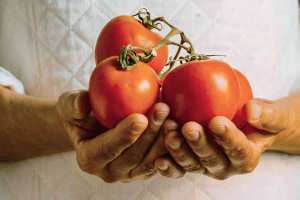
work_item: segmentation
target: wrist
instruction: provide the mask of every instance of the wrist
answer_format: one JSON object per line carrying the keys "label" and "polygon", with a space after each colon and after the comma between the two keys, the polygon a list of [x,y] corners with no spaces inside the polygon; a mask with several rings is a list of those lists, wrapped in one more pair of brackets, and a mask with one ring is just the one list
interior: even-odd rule
{"label": "wrist", "polygon": [[67,139],[64,139],[68,142],[68,146],[72,146],[71,140],[70,140],[68,132],[65,125],[66,122],[64,118],[62,117],[57,105],[58,103],[58,101],[52,101],[50,105],[51,109],[50,110],[52,122],[58,129],[61,133],[61,136]]}

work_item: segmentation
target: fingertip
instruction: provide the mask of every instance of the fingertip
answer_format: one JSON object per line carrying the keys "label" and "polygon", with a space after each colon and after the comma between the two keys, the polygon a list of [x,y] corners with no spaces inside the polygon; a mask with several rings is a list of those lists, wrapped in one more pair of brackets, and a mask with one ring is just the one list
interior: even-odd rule
{"label": "fingertip", "polygon": [[170,109],[168,105],[164,103],[160,102],[158,103],[156,103],[153,108],[153,119],[156,121],[163,121],[169,114],[170,113]]}
{"label": "fingertip", "polygon": [[190,121],[192,122],[187,122],[187,123],[183,125],[182,129],[182,133],[185,138],[191,141],[195,141],[199,140],[201,134],[204,133],[204,130],[202,126],[196,122]]}
{"label": "fingertip", "polygon": [[225,132],[226,134],[227,129],[230,125],[230,119],[229,121],[226,117],[220,116],[216,116],[218,117],[214,117],[210,122],[209,125],[209,129],[218,136],[220,136],[224,134]]}
{"label": "fingertip", "polygon": [[262,106],[261,104],[262,102],[255,100],[250,100],[246,105],[246,110],[247,120],[249,123],[254,125],[258,123],[262,113]]}
{"label": "fingertip", "polygon": [[147,117],[141,114],[133,114],[129,116],[126,119],[128,120],[129,128],[130,130],[134,132],[141,133],[146,129],[148,125],[148,121]]}
{"label": "fingertip", "polygon": [[176,131],[177,130],[179,126],[178,125],[174,120],[168,119],[167,119],[163,125],[163,133],[166,134],[172,131]]}

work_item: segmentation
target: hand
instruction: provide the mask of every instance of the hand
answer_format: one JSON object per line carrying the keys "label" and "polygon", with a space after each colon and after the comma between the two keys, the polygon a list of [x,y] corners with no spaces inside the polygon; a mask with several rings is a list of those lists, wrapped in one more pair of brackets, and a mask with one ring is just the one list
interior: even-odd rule
{"label": "hand", "polygon": [[253,127],[248,126],[243,131],[247,133],[246,135],[240,130],[229,120],[224,117],[214,117],[209,124],[209,128],[207,131],[200,125],[195,122],[188,122],[183,126],[180,135],[179,130],[171,131],[165,135],[165,145],[172,158],[160,158],[155,161],[155,166],[161,175],[172,177],[179,177],[178,174],[182,175],[186,172],[199,172],[218,179],[224,179],[236,174],[248,173],[254,170],[258,163],[262,153],[267,150],[275,150],[290,153],[299,153],[300,135],[299,133],[300,111],[299,97],[294,96],[273,102],[264,100],[254,100],[249,102],[246,106],[248,121]]}
{"label": "hand", "polygon": [[168,106],[162,103],[157,103],[149,113],[149,121],[144,115],[138,114],[133,114],[124,119],[114,129],[106,130],[98,124],[92,114],[89,103],[88,92],[81,92],[71,92],[63,94],[59,99],[57,106],[57,110],[65,128],[75,148],[78,164],[82,170],[100,177],[106,182],[127,181],[138,179],[145,179],[150,177],[154,174],[154,170],[149,168],[145,169],[138,177],[132,175],[131,171],[141,163],[154,142],[159,132],[161,126],[169,114],[169,110]]}

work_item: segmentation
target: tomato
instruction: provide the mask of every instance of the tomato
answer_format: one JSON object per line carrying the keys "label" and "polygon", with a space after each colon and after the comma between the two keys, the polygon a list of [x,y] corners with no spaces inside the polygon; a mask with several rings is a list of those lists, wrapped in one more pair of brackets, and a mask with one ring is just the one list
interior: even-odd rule
{"label": "tomato", "polygon": [[[159,35],[151,31],[145,27],[133,17],[129,16],[118,16],[107,23],[101,32],[96,43],[95,54],[96,63],[98,63],[106,58],[119,55],[121,48],[129,44],[139,47],[149,49],[159,42],[163,38]],[[157,55],[152,61],[148,63],[158,74],[167,62],[168,58],[168,46],[164,46],[157,50]]]}
{"label": "tomato", "polygon": [[245,111],[244,106],[247,102],[253,98],[253,95],[251,87],[248,80],[247,79],[241,72],[236,69],[234,69],[238,82],[240,94],[239,99],[239,103],[237,112],[234,117],[233,120],[233,121],[237,126],[239,128],[243,128],[245,125],[247,121],[246,115]]}
{"label": "tomato", "polygon": [[239,88],[236,77],[232,68],[227,64],[221,61],[215,60],[198,60],[196,61],[188,62],[174,69],[166,76],[162,86],[162,100],[169,105],[171,109],[171,117],[181,124],[190,121],[195,121],[206,126],[214,116],[224,116],[232,119],[237,110],[239,95]]}
{"label": "tomato", "polygon": [[157,100],[159,93],[159,85],[158,78],[154,70],[147,64],[140,62],[132,66],[131,69],[123,70],[118,69],[119,64],[118,57],[114,56],[106,59],[99,63],[92,74],[89,85],[89,95],[92,109],[96,118],[101,124],[107,128],[113,128],[120,120],[133,113],[139,113],[146,114],[148,111]]}

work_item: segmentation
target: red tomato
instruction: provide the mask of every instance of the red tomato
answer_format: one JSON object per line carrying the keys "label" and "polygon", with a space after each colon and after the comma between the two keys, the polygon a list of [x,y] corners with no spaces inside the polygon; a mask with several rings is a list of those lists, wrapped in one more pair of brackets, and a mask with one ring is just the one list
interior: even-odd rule
{"label": "red tomato", "polygon": [[[129,44],[139,47],[150,49],[162,39],[162,37],[156,33],[152,32],[145,27],[140,23],[133,17],[129,16],[120,16],[113,19],[109,22],[106,25],[102,30],[99,36],[96,44],[95,55],[96,63],[98,63],[106,58],[119,55],[121,48]],[[157,55],[152,61],[148,63],[158,74],[166,63],[168,59],[168,46],[164,46],[157,50]]]}
{"label": "red tomato", "polygon": [[190,121],[195,121],[201,124],[205,125],[215,116],[224,116],[232,119],[237,110],[239,95],[239,87],[234,72],[230,66],[222,61],[214,60],[202,60],[200,61],[194,61],[183,64],[172,71],[165,77],[162,88],[162,95],[163,101],[169,105],[171,109],[171,115],[175,120],[181,124]]}
{"label": "red tomato", "polygon": [[234,69],[238,82],[240,94],[239,101],[238,109],[233,119],[233,121],[237,126],[239,128],[243,128],[247,122],[246,114],[245,111],[244,106],[249,100],[253,98],[253,95],[251,87],[248,80],[247,79],[241,72],[236,69]]}
{"label": "red tomato", "polygon": [[145,114],[157,100],[159,93],[159,85],[158,78],[154,70],[147,64],[140,62],[132,66],[131,70],[119,70],[118,67],[119,64],[118,57],[111,57],[99,63],[93,72],[90,80],[89,89],[89,93],[92,109],[97,120],[103,125],[108,128],[112,128],[122,119],[133,113],[140,113]]}

